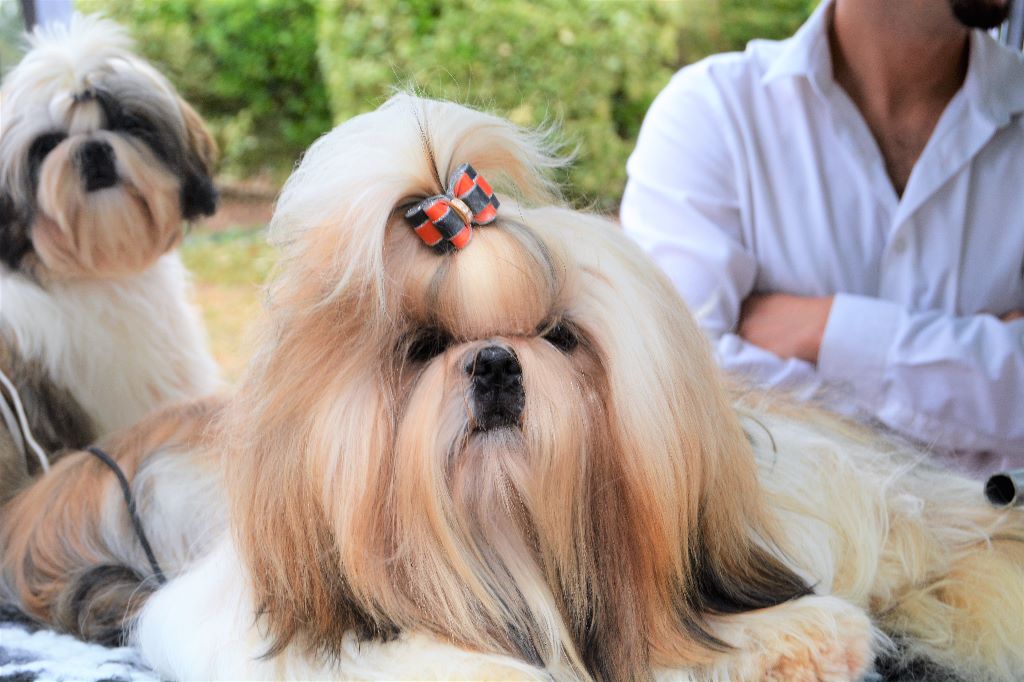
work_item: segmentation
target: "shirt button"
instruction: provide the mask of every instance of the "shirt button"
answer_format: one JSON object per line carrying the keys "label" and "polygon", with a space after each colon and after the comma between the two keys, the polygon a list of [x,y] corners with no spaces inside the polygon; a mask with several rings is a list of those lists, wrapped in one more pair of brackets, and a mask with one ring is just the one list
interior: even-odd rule
{"label": "shirt button", "polygon": [[898,237],[893,243],[892,250],[894,254],[899,255],[903,253],[906,249],[906,239],[902,237]]}

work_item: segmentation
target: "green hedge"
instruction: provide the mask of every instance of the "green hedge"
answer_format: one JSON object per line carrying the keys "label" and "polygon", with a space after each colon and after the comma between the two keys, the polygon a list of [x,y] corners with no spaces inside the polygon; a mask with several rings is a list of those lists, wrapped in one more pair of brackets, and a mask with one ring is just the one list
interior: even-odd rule
{"label": "green hedge", "polygon": [[668,2],[569,0],[520,1],[498,0],[320,0],[320,57],[337,122],[381,103],[396,86],[412,86],[423,94],[464,102],[494,110],[528,127],[552,121],[560,122],[568,142],[578,150],[578,161],[568,174],[570,195],[578,201],[610,209],[618,200],[625,178],[625,163],[650,102],[681,65],[715,50],[741,48],[749,37],[787,35],[806,16],[809,0]]}
{"label": "green hedge", "polygon": [[527,127],[558,120],[570,144],[578,146],[579,160],[569,175],[570,187],[576,195],[602,197],[614,192],[624,179],[623,165],[647,105],[680,62],[679,28],[686,18],[685,4],[660,2],[511,2],[499,0],[400,0],[388,3],[358,0],[322,0],[320,18],[320,54],[336,120],[341,120],[380,104],[395,86],[411,86],[425,95],[446,98],[494,110]]}
{"label": "green hedge", "polygon": [[23,36],[23,20],[18,2],[6,2],[0,0],[0,76],[5,75],[17,62],[20,57],[24,45]]}
{"label": "green hedge", "polygon": [[782,39],[792,34],[818,4],[818,0],[681,0],[693,8],[693,20],[684,28],[687,57],[686,64],[711,53],[743,49],[748,41],[755,38]]}
{"label": "green hedge", "polygon": [[141,51],[159,67],[208,120],[222,149],[223,169],[233,176],[268,170],[278,180],[289,172],[300,153],[333,124],[327,96],[316,55],[316,0],[77,0],[76,7],[84,11],[101,11],[127,25],[135,37]]}
{"label": "green hedge", "polygon": [[567,176],[570,197],[605,209],[615,207],[624,182],[624,165],[648,105],[678,67],[711,52],[741,48],[750,37],[785,37],[808,15],[812,0],[77,0],[80,10],[102,10],[130,26],[145,55],[157,63],[210,121],[221,144],[227,170],[236,176],[268,168],[278,180],[288,172],[303,149],[333,124],[379,105],[397,88],[412,87],[426,95],[449,98],[495,111],[523,125],[560,122],[568,146],[578,148],[578,161]]}

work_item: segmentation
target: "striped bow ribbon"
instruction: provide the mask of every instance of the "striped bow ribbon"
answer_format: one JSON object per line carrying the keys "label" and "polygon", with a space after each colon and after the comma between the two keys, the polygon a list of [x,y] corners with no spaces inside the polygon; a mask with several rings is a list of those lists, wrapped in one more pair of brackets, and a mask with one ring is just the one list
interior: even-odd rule
{"label": "striped bow ribbon", "polygon": [[405,213],[406,220],[424,243],[442,253],[452,250],[461,250],[469,243],[472,235],[472,226],[487,225],[495,220],[499,202],[488,183],[468,164],[462,164],[450,176],[447,193],[430,197],[422,201]]}

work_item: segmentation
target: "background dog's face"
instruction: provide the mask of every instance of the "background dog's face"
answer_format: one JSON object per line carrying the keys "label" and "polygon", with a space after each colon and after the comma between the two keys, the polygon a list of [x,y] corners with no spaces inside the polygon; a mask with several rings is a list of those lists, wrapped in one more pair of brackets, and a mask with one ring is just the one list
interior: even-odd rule
{"label": "background dog's face", "polygon": [[[745,439],[717,378],[703,337],[665,277],[608,221],[560,207],[529,208],[526,203],[557,203],[543,181],[544,156],[535,141],[502,120],[449,104],[399,97],[378,111],[350,121],[314,145],[282,194],[271,230],[284,249],[282,271],[269,292],[270,314],[264,342],[229,416],[229,477],[236,534],[269,627],[281,646],[297,635],[314,649],[333,650],[346,632],[429,631],[472,648],[505,653],[568,675],[629,679],[646,674],[652,663],[701,662],[718,645],[702,620],[708,610],[758,608],[799,594],[803,584],[750,538],[767,535],[756,510],[756,485]],[[466,250],[441,257],[423,245],[401,217],[408,203],[439,192],[437,181],[462,162],[469,162],[499,190],[502,205],[497,222],[477,229]]]}
{"label": "background dog's face", "polygon": [[180,241],[182,221],[214,213],[216,196],[210,176],[216,150],[198,115],[176,93],[164,77],[129,52],[130,42],[120,27],[106,20],[76,16],[68,27],[58,27],[34,36],[31,50],[5,81],[0,98],[0,258],[10,268],[31,268],[39,265],[58,278],[115,276],[140,271]]}

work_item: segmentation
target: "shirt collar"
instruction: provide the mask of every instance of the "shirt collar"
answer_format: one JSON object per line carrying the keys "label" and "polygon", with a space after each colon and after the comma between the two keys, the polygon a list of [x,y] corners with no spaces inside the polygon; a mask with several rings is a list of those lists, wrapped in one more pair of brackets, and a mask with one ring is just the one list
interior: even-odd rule
{"label": "shirt collar", "polygon": [[1024,60],[1019,52],[1002,45],[995,38],[980,30],[974,30],[971,35],[968,72],[962,89],[975,109],[998,126],[1004,125],[1011,117],[1024,111]]}
{"label": "shirt collar", "polygon": [[783,42],[784,46],[762,78],[763,84],[788,76],[805,76],[816,86],[832,82],[832,66],[828,35],[828,28],[833,8],[833,0],[823,0],[808,19],[793,36]]}
{"label": "shirt collar", "polygon": [[[1020,53],[1002,45],[984,31],[974,29],[971,33],[971,40],[968,70],[962,89],[976,109],[999,126],[1004,125],[1013,115],[1024,112],[1024,59]],[[828,29],[832,14],[834,0],[823,0],[808,19],[792,37],[783,42],[783,47],[762,77],[762,84],[790,76],[804,76],[819,93],[828,93],[834,86]]]}

